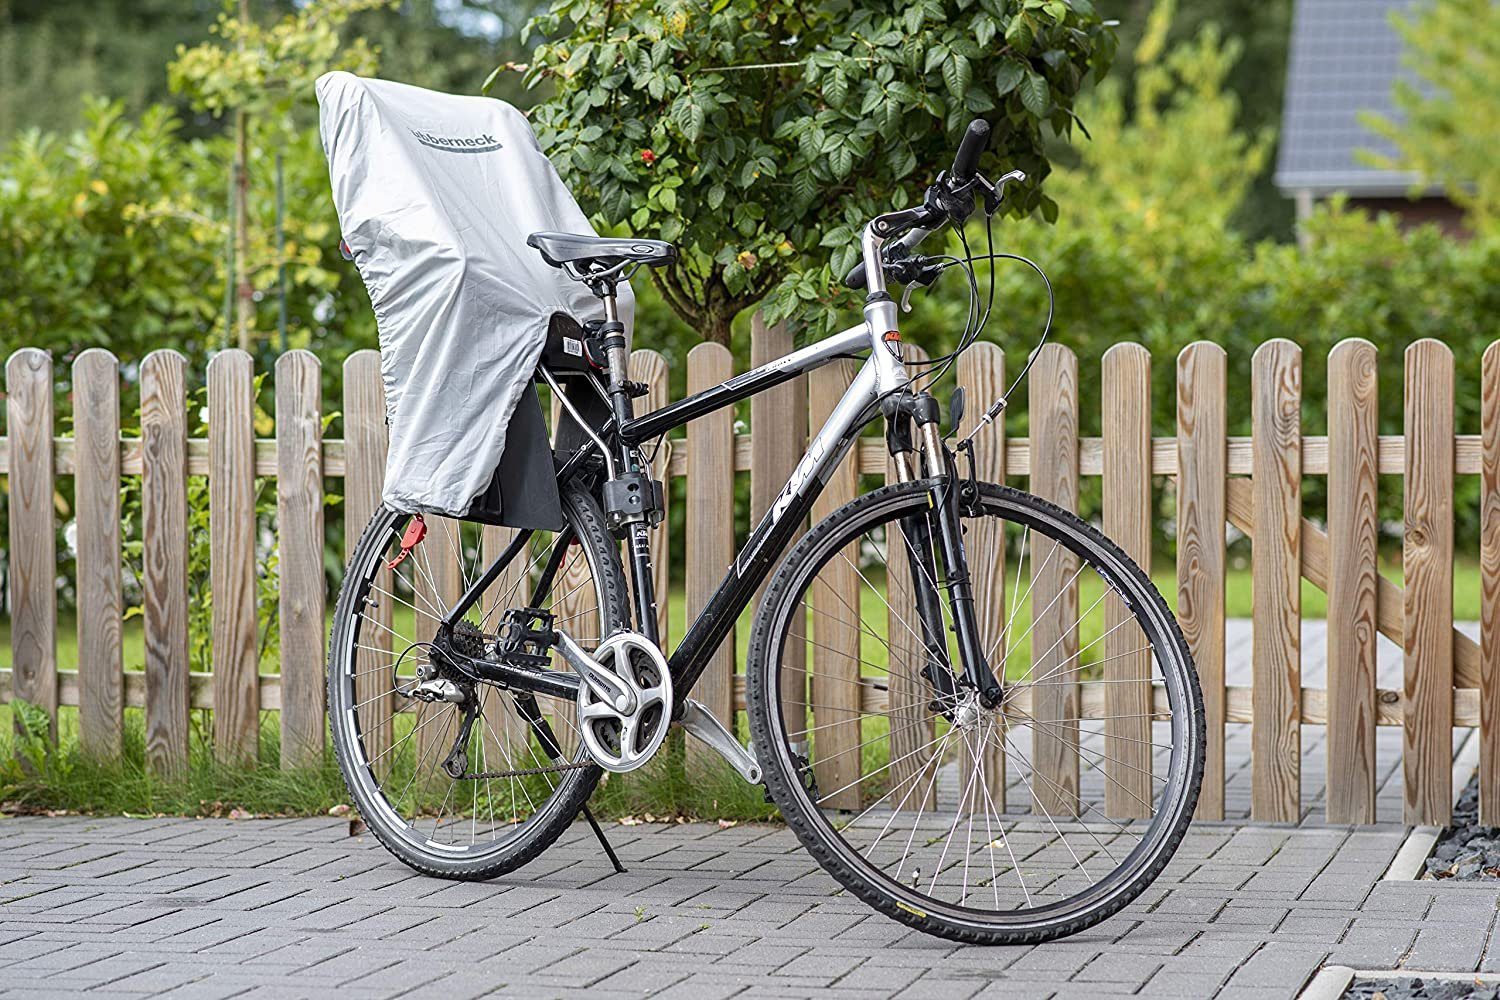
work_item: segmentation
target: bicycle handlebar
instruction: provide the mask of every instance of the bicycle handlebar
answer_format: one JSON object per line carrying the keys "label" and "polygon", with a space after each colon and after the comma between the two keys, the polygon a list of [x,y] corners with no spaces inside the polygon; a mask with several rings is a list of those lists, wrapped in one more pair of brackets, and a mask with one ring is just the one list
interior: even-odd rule
{"label": "bicycle handlebar", "polygon": [[[946,223],[951,217],[950,207],[955,195],[970,195],[970,182],[976,176],[978,161],[990,143],[991,127],[984,119],[975,119],[968,127],[959,145],[950,171],[931,186],[923,205],[883,215],[873,222],[877,235],[887,237],[900,234],[898,245],[910,251],[928,235]],[[846,287],[857,290],[866,286],[866,268],[862,260],[849,271],[844,280]]]}
{"label": "bicycle handlebar", "polygon": [[952,179],[961,183],[971,179],[976,171],[979,159],[989,144],[991,131],[989,123],[982,119],[976,119],[970,123],[957,152],[951,170]]}

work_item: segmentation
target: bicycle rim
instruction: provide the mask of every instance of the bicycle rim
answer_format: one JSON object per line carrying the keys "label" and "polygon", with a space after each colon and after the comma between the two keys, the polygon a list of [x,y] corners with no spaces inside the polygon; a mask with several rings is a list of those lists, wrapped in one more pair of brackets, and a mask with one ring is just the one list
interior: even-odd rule
{"label": "bicycle rim", "polygon": [[[879,490],[844,507],[810,532],[778,572],[757,620],[752,645],[752,727],[772,793],[803,842],[838,879],[877,908],[934,934],[993,943],[1044,939],[1074,932],[1120,909],[1155,877],[1179,842],[1196,801],[1203,754],[1201,697],[1190,657],[1169,611],[1146,576],[1110,541],[1076,517],[1026,493],[985,485],[979,512],[963,519],[978,618],[989,663],[1006,682],[1004,703],[988,709],[958,679],[943,566],[910,530],[932,510],[923,483]],[[949,661],[931,678],[921,675],[931,660],[911,581],[919,577],[938,588],[938,623]],[[923,559],[891,561],[908,551],[923,552]]]}

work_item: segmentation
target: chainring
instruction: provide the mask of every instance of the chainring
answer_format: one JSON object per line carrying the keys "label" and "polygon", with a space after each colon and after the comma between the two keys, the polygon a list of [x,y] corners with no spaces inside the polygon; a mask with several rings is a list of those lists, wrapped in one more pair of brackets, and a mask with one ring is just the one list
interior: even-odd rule
{"label": "chainring", "polygon": [[580,684],[578,699],[579,732],[587,750],[601,768],[618,773],[636,769],[652,757],[664,741],[671,724],[673,697],[671,678],[664,656],[653,642],[634,632],[617,632],[602,643],[592,654],[597,661],[616,675],[632,690],[636,704],[634,710],[624,713],[596,694],[588,684]]}

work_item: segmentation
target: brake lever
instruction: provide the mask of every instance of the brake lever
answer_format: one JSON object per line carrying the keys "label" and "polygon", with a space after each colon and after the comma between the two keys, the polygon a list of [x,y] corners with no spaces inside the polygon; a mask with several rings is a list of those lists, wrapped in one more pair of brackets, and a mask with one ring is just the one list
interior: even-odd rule
{"label": "brake lever", "polygon": [[985,211],[987,216],[993,216],[998,209],[1003,198],[1005,186],[1012,181],[1024,183],[1027,175],[1019,169],[1014,169],[1001,176],[994,184],[976,173],[973,183],[979,187],[985,202]]}
{"label": "brake lever", "polygon": [[926,256],[910,256],[898,262],[900,273],[891,275],[905,284],[900,303],[901,311],[911,313],[910,299],[918,286],[930,287],[941,273],[944,265]]}

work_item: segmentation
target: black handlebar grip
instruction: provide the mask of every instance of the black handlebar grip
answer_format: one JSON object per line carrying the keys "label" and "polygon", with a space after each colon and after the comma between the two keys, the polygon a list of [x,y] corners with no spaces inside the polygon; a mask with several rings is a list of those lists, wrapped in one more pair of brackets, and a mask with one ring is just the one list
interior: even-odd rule
{"label": "black handlebar grip", "polygon": [[864,289],[866,286],[866,270],[863,259],[849,271],[844,280],[846,287],[856,290]]}
{"label": "black handlebar grip", "polygon": [[951,175],[958,182],[968,181],[975,173],[981,156],[988,146],[991,132],[989,123],[982,119],[976,119],[970,123],[957,152],[952,166]]}

